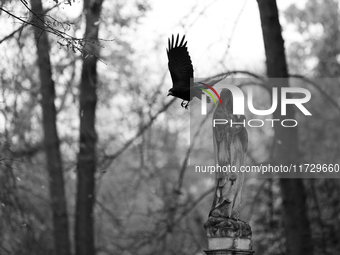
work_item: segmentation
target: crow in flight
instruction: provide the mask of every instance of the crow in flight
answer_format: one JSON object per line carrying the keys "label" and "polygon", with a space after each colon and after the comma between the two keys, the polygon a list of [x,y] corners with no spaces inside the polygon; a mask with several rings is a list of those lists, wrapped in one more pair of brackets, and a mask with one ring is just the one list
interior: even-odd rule
{"label": "crow in flight", "polygon": [[[173,86],[168,92],[168,96],[170,95],[179,98],[183,100],[181,106],[187,109],[190,101],[195,97],[201,99],[201,96],[203,93],[202,89],[207,89],[207,87],[201,83],[196,83],[189,81],[194,78],[193,72],[194,73],[192,64],[186,45],[185,37],[184,35],[179,43],[179,36],[178,34],[175,42],[174,37],[172,34],[172,38],[168,40],[168,47],[167,51],[168,61],[168,65],[172,80]],[[215,79],[205,83],[211,86],[215,85],[215,84],[226,77],[223,75],[223,78]],[[207,98],[207,101],[210,102],[210,98]],[[187,101],[187,103],[184,102]]]}

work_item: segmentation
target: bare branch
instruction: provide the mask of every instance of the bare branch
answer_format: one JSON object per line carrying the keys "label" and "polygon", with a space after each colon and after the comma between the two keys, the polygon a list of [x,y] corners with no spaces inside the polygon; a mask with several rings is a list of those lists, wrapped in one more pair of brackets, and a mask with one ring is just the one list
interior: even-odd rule
{"label": "bare branch", "polygon": [[187,206],[187,208],[175,219],[174,224],[175,225],[176,225],[192,211],[205,197],[212,193],[215,189],[215,187],[213,187],[203,193],[202,194],[201,196],[197,198],[197,199]]}
{"label": "bare branch", "polygon": [[104,160],[102,164],[105,165],[104,168],[108,166],[110,164],[118,157],[127,149],[128,149],[131,144],[141,135],[143,134],[145,130],[146,130],[150,127],[160,114],[168,109],[170,105],[172,105],[176,98],[173,98],[173,99],[164,105],[163,106],[155,115],[151,116],[150,121],[141,127],[135,135],[134,137],[129,140],[115,153],[111,155],[104,155]]}
{"label": "bare branch", "polygon": [[231,43],[237,26],[246,6],[247,0],[244,0],[243,6],[242,7],[233,25],[231,33],[229,37],[226,49],[220,61],[221,64],[225,69],[226,67],[223,62],[227,55],[228,55],[230,47],[231,47]]}
{"label": "bare branch", "polygon": [[[46,14],[48,12],[61,4],[57,4],[51,8],[41,14],[38,14],[32,11],[28,6],[27,2],[23,0],[19,0],[32,15],[29,19],[26,20],[20,17],[15,15],[9,11],[1,7],[0,6],[0,10],[4,12],[10,16],[22,22],[22,26],[0,40],[0,44],[15,35],[19,31],[28,25],[38,28],[43,32],[45,32],[53,34],[59,38],[57,42],[60,46],[66,47],[74,52],[79,52],[85,56],[93,56],[102,62],[99,57],[85,49],[86,44],[95,44],[100,47],[103,47],[96,41],[114,41],[114,39],[103,39],[99,38],[95,40],[92,38],[78,38],[73,36],[66,32],[70,28],[70,24],[66,22],[61,22]],[[62,27],[64,31],[62,31],[51,26],[51,24],[57,25]],[[39,25],[40,22],[43,25]]]}

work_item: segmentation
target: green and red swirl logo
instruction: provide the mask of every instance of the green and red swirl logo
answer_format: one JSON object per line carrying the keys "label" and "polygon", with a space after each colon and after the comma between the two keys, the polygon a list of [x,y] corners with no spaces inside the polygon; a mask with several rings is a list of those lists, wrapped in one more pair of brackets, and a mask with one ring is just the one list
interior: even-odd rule
{"label": "green and red swirl logo", "polygon": [[[214,92],[218,99],[221,105],[222,105],[222,102],[220,97],[214,88],[211,86],[202,82],[197,82],[197,83],[205,86]],[[211,97],[217,107],[217,103],[214,97],[207,89],[201,88],[199,88],[205,92]]]}

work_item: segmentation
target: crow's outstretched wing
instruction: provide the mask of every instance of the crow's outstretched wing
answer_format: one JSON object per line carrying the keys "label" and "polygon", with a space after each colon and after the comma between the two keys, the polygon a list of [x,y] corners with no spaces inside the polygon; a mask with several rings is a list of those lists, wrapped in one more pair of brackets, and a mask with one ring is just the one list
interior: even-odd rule
{"label": "crow's outstretched wing", "polygon": [[167,52],[169,63],[168,61],[168,65],[171,76],[173,83],[173,88],[178,86],[183,87],[190,87],[190,79],[193,78],[193,68],[191,60],[186,46],[187,42],[185,42],[185,35],[179,43],[179,36],[178,34],[175,42],[173,34],[171,40],[169,38]]}

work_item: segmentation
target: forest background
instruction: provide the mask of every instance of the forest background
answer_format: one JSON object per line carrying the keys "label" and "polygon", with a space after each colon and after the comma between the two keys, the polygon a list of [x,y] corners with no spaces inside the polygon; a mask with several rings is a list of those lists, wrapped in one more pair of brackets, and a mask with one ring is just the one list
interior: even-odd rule
{"label": "forest background", "polygon": [[[297,153],[299,163],[318,163],[339,164],[339,132],[340,90],[337,84],[340,71],[340,9],[338,0],[277,1],[286,55],[271,55],[263,42],[266,17],[275,17],[276,0],[223,1],[219,0],[175,1],[132,0],[126,1],[44,1],[40,0],[20,1],[2,0],[0,6],[0,201],[0,254],[56,254],[60,255],[153,254],[201,254],[206,245],[203,226],[211,205],[215,178],[196,174],[187,159],[197,151],[189,145],[189,112],[181,108],[179,100],[166,97],[172,81],[168,72],[166,55],[167,39],[173,34],[185,34],[196,76],[201,78],[235,70],[235,77],[265,79],[273,74],[268,69],[268,59],[285,56],[291,80],[290,85],[307,88],[313,94],[308,106],[314,117],[309,119],[297,111],[293,113],[299,122],[295,136],[287,136],[283,143]],[[290,254],[337,254],[340,248],[340,183],[338,179],[273,179],[247,178],[244,187],[242,218],[251,224],[253,232],[253,248],[257,254],[269,255]],[[249,131],[248,165],[258,165],[286,158],[285,154],[273,155],[280,131],[264,128]],[[270,94],[260,86],[250,85],[255,89],[254,105],[259,109],[267,109],[270,104]],[[324,79],[320,82],[313,82],[315,77]],[[278,42],[273,40],[271,44],[275,49]],[[279,26],[275,31],[282,34]]]}

